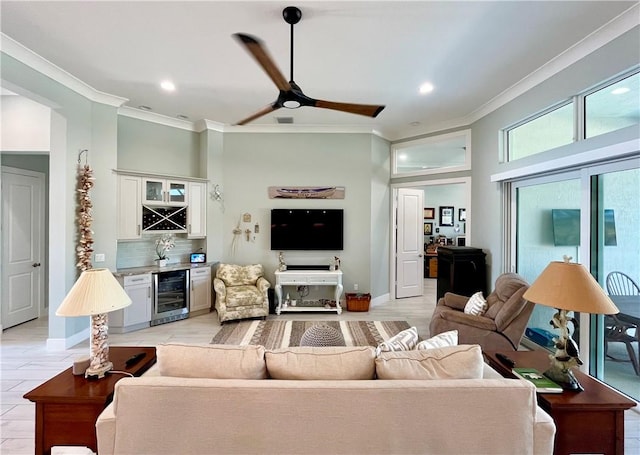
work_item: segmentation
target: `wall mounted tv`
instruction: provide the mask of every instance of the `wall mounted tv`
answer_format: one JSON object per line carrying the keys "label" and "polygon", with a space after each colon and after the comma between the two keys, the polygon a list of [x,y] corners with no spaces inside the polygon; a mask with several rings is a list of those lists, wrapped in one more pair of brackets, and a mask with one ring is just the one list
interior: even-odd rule
{"label": "wall mounted tv", "polygon": [[271,209],[271,250],[343,250],[343,209]]}

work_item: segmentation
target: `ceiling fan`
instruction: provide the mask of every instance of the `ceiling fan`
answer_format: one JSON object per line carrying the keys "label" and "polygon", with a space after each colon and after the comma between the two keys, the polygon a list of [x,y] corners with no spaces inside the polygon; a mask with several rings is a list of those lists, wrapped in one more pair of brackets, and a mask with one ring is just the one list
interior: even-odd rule
{"label": "ceiling fan", "polygon": [[367,116],[375,117],[384,109],[385,105],[368,105],[336,102],[316,99],[306,96],[298,85],[294,82],[293,71],[294,25],[300,21],[302,14],[298,7],[288,6],[282,12],[285,22],[291,25],[291,37],[290,66],[291,76],[288,82],[273,61],[262,42],[258,39],[247,34],[237,33],[232,36],[250,53],[271,79],[279,90],[279,94],[276,100],[248,117],[238,122],[237,125],[244,125],[258,118],[283,107],[293,109],[303,106],[318,107]]}

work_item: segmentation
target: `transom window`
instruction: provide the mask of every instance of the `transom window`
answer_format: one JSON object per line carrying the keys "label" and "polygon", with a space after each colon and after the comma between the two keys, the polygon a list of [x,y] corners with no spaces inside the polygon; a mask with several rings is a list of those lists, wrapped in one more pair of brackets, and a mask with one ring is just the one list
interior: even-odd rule
{"label": "transom window", "polygon": [[424,175],[467,170],[471,169],[471,130],[461,131],[410,141],[394,145],[392,151],[393,168],[392,173],[394,177]]}
{"label": "transom window", "polygon": [[609,80],[566,101],[557,104],[503,130],[507,162],[516,160],[548,150],[631,126],[640,124],[640,71],[636,68],[623,75]]}

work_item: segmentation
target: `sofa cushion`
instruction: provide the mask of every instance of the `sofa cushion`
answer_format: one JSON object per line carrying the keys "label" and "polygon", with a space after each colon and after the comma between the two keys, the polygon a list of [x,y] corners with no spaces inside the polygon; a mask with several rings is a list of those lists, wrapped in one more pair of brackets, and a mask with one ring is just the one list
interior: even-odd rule
{"label": "sofa cushion", "polygon": [[216,277],[222,280],[226,286],[233,286],[250,285],[255,286],[258,278],[264,275],[262,264],[257,264],[244,266],[228,264],[222,264],[217,268]]}
{"label": "sofa cushion", "polygon": [[394,352],[383,352],[375,361],[377,378],[382,380],[387,379],[481,379],[483,375],[483,361],[480,345],[461,345],[434,349]]}
{"label": "sofa cushion", "polygon": [[376,355],[378,355],[382,352],[394,351],[413,350],[418,342],[418,333],[416,327],[411,327],[404,330],[393,336],[387,340],[379,344],[376,350]]}
{"label": "sofa cushion", "polygon": [[453,330],[444,332],[437,335],[426,340],[421,341],[416,345],[415,349],[431,349],[443,347],[454,346],[458,345],[458,330]]}
{"label": "sofa cushion", "polygon": [[207,345],[169,343],[156,346],[157,360],[160,375],[164,376],[217,379],[263,379],[267,377],[266,365],[264,357],[265,351],[264,347],[252,345],[242,346],[206,344]]}
{"label": "sofa cushion", "polygon": [[226,289],[226,307],[230,309],[235,307],[252,306],[250,307],[256,306],[256,302],[259,302],[263,300],[263,296],[256,286],[248,285],[238,285]]}
{"label": "sofa cushion", "polygon": [[303,380],[369,380],[374,378],[375,368],[375,348],[368,346],[355,346],[351,347],[306,347],[284,348],[266,351],[265,356],[268,373],[271,378],[276,379]]}
{"label": "sofa cushion", "polygon": [[477,316],[481,316],[487,311],[488,305],[481,291],[473,294],[469,299],[466,304],[464,308],[464,313],[473,315]]}

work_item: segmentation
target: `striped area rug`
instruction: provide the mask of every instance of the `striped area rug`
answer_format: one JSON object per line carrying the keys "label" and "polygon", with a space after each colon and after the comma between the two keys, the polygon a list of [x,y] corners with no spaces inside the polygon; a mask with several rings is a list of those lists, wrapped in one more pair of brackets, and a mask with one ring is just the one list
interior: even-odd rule
{"label": "striped area rug", "polygon": [[215,335],[211,342],[213,344],[252,345],[262,345],[267,349],[273,349],[294,346],[299,346],[301,337],[308,328],[314,325],[321,324],[330,326],[340,331],[344,338],[346,346],[376,346],[383,341],[410,327],[406,321],[307,321],[273,320],[260,321],[256,320],[229,322],[223,325],[219,332]]}

